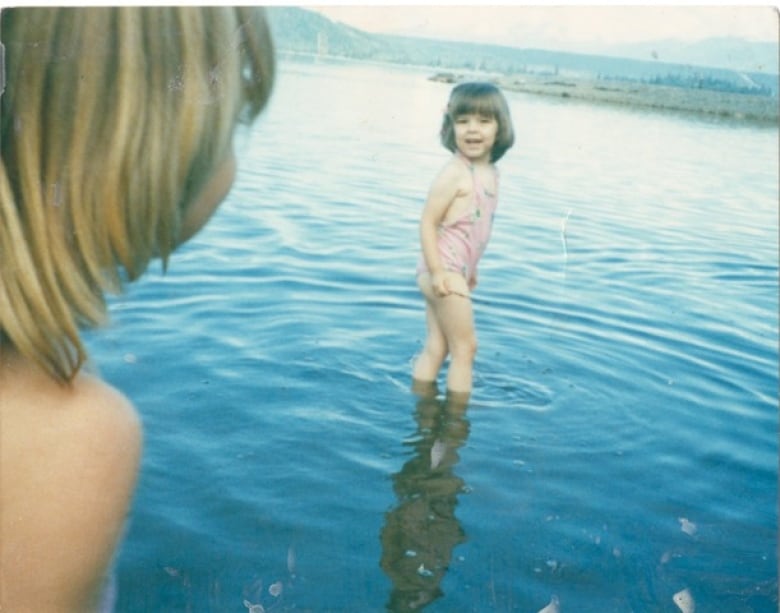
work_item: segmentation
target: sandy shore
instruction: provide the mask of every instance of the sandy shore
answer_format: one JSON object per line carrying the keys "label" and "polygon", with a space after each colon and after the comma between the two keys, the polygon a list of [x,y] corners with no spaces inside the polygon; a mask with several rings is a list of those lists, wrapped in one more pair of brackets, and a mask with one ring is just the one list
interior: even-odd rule
{"label": "sandy shore", "polygon": [[[646,84],[572,79],[567,78],[521,75],[517,76],[504,76],[490,79],[505,90],[593,102],[706,115],[727,119],[772,124],[778,124],[778,98],[763,96]],[[462,80],[462,76],[449,73],[440,73],[430,79],[454,83]]]}

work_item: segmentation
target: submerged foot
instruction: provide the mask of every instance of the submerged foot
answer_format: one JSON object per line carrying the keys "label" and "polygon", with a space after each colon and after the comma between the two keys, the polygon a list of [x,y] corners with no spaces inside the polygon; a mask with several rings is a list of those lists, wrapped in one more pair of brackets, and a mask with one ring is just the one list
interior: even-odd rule
{"label": "submerged foot", "polygon": [[425,381],[417,379],[413,377],[412,380],[411,391],[415,394],[423,398],[432,398],[438,395],[438,387],[436,381]]}
{"label": "submerged foot", "polygon": [[446,399],[446,407],[451,411],[460,412],[465,411],[466,408],[470,399],[471,392],[464,392],[449,390],[447,390]]}

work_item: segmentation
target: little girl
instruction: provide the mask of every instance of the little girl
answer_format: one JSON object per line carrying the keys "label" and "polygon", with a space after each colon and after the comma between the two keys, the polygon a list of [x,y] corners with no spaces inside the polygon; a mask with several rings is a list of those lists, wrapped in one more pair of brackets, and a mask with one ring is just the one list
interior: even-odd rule
{"label": "little girl", "polygon": [[489,239],[497,201],[498,173],[493,164],[514,144],[514,133],[506,100],[498,88],[488,83],[461,83],[452,90],[440,132],[442,144],[454,154],[435,178],[430,189],[420,222],[421,255],[417,269],[417,283],[426,301],[427,336],[424,348],[415,361],[413,375],[416,385],[434,382],[446,356],[451,355],[446,387],[449,393],[468,397],[472,388],[472,368],[477,346],[470,293],[477,284],[477,265]]}

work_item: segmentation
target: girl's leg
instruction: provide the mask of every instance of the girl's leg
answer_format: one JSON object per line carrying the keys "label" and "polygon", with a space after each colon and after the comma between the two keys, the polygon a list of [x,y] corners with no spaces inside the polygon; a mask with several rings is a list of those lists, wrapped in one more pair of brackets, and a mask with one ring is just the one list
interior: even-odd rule
{"label": "girl's leg", "polygon": [[472,376],[473,364],[477,348],[477,342],[473,318],[473,310],[471,300],[462,296],[452,294],[444,297],[434,297],[431,301],[434,316],[446,340],[450,355],[450,361],[447,379],[447,389],[449,393],[463,397],[467,397],[472,388]]}
{"label": "girl's leg", "polygon": [[437,320],[431,302],[426,297],[426,309],[427,335],[424,347],[414,363],[413,378],[417,384],[435,382],[436,378],[447,353],[447,342]]}

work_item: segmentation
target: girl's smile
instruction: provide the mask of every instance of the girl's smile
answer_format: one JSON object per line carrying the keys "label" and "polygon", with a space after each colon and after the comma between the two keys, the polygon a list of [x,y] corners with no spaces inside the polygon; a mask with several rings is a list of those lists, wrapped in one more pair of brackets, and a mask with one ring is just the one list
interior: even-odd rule
{"label": "girl's smile", "polygon": [[498,127],[498,123],[495,117],[482,115],[475,113],[469,113],[456,116],[454,123],[454,133],[456,145],[459,151],[473,162],[486,162],[490,161],[491,154],[496,138]]}

